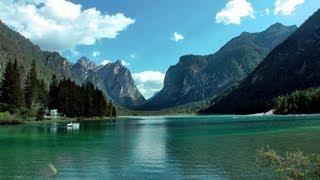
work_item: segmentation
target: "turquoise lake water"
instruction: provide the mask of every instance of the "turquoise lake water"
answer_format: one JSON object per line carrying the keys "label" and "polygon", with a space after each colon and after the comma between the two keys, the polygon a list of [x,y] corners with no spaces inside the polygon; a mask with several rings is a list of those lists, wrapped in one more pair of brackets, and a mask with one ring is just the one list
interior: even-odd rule
{"label": "turquoise lake water", "polygon": [[308,116],[200,116],[124,118],[118,121],[81,122],[79,130],[68,130],[65,123],[39,123],[16,126],[0,126],[0,179],[44,179],[53,175],[47,165],[51,164],[59,171],[54,178],[59,179],[186,179],[273,179],[273,175],[258,171],[256,165],[256,150],[267,145],[274,149],[281,151],[292,151],[298,149],[308,153],[320,153],[320,115],[310,115]]}

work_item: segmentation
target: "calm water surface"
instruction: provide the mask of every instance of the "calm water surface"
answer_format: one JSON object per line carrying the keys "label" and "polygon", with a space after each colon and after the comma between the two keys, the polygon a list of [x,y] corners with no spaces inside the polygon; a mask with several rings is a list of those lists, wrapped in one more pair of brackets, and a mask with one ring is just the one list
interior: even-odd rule
{"label": "calm water surface", "polygon": [[67,130],[65,123],[48,123],[30,124],[18,126],[0,126],[0,179],[42,179],[50,176],[48,164],[53,164],[58,171],[56,179],[104,179],[108,178],[121,179],[243,179],[265,179],[274,178],[270,175],[261,173],[257,170],[255,162],[256,158],[256,150],[263,146],[268,145],[277,150],[288,151],[299,149],[309,153],[320,153],[320,115],[312,115],[308,116],[272,116],[268,117],[260,116],[198,116],[176,117],[153,117],[127,118],[114,122],[107,121],[89,122],[81,122],[79,130]]}

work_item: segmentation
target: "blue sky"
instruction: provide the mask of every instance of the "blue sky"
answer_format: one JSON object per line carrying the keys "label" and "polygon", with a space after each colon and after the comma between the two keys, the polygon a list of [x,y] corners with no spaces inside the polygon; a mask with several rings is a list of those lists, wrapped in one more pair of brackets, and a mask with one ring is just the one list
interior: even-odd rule
{"label": "blue sky", "polygon": [[[300,25],[320,7],[319,0],[206,0],[93,0],[73,0],[69,2],[65,0],[21,0],[17,2],[12,0],[0,0],[0,20],[29,38],[43,49],[52,51],[56,50],[60,52],[73,63],[82,56],[86,56],[93,61],[97,63],[120,60],[130,69],[141,92],[148,98],[155,92],[161,89],[164,75],[169,66],[177,63],[180,56],[187,54],[198,54],[203,55],[213,53],[231,39],[244,31],[253,32],[263,31],[269,26],[277,22],[287,25]],[[17,19],[16,13],[23,14]],[[3,7],[11,7],[9,11]]]}

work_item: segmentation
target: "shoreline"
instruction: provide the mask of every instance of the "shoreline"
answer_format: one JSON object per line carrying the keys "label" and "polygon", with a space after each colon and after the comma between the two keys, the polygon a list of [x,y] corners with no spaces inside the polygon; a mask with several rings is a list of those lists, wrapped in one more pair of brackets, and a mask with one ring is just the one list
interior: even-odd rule
{"label": "shoreline", "polygon": [[315,116],[320,115],[320,113],[306,114],[270,114],[266,113],[248,114],[200,114],[192,113],[190,114],[172,114],[154,115],[129,115],[119,116],[118,118],[130,118],[138,117],[136,118],[143,117],[178,117],[182,117],[199,116],[246,116],[250,117],[255,116],[286,116],[290,117],[295,116]]}
{"label": "shoreline", "polygon": [[16,119],[12,120],[0,120],[0,126],[17,125],[25,124],[25,121]]}
{"label": "shoreline", "polygon": [[89,121],[115,121],[127,118],[139,118],[166,117],[182,117],[203,116],[246,116],[250,117],[255,116],[286,116],[290,117],[305,116],[315,116],[320,115],[320,113],[315,113],[313,114],[290,114],[286,115],[276,114],[250,114],[246,115],[226,114],[179,114],[171,115],[173,114],[161,115],[155,115],[137,116],[131,115],[119,116],[115,118],[103,117],[83,118],[71,118],[65,117],[45,118],[47,119],[41,121],[37,121],[33,118],[32,120],[23,120],[18,118],[16,119],[4,120],[0,120],[0,126],[13,126],[26,124],[41,123],[52,123],[56,122],[61,123],[65,123]]}
{"label": "shoreline", "polygon": [[40,121],[38,121],[33,118],[31,119],[33,120],[23,120],[18,118],[9,120],[0,120],[0,126],[11,126],[27,124],[44,123],[52,123],[56,122],[61,123],[69,123],[73,122],[90,121],[102,121],[106,120],[110,121],[117,120],[121,119],[121,117],[114,118],[104,117],[83,118],[76,118],[60,117],[56,117],[54,118],[45,118],[44,120]]}
{"label": "shoreline", "polygon": [[47,123],[54,122],[69,123],[74,122],[91,121],[96,121],[113,120],[117,120],[120,118],[116,117],[118,118],[101,117],[84,118],[78,118],[80,117],[75,118],[61,117],[57,117],[53,118],[48,118],[42,121],[31,121],[26,123]]}

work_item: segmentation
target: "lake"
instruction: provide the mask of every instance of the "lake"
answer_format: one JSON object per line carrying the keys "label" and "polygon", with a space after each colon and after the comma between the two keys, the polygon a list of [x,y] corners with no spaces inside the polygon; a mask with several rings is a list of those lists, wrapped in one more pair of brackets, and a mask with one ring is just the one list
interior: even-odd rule
{"label": "lake", "polygon": [[284,151],[292,151],[298,149],[308,153],[320,153],[320,115],[309,115],[307,116],[191,116],[169,117],[146,117],[124,118],[115,122],[109,121],[81,122],[79,130],[68,130],[65,123],[37,123],[14,126],[0,126],[0,179],[41,179],[49,177],[51,173],[47,165],[52,164],[58,171],[56,178],[61,179],[76,179],[80,178],[91,179],[174,179],[255,179],[259,178],[266,179],[274,177],[270,174],[259,172],[256,167],[256,150],[267,145],[274,149]]}

